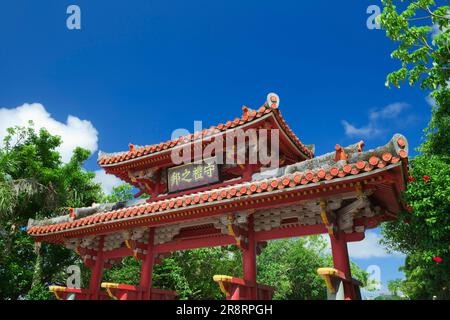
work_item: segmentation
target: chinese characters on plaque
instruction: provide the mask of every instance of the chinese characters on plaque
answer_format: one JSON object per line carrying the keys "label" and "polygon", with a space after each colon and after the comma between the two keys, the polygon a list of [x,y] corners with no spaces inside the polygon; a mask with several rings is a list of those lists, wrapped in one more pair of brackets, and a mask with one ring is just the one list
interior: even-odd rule
{"label": "chinese characters on plaque", "polygon": [[209,159],[205,159],[205,161],[198,163],[193,163],[170,168],[168,170],[168,184],[169,192],[174,192],[201,186],[213,183],[219,181],[219,174],[218,165]]}

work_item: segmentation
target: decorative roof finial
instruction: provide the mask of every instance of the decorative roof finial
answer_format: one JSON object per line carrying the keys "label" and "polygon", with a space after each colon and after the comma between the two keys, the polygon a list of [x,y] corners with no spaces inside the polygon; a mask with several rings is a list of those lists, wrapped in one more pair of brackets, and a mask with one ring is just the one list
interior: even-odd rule
{"label": "decorative roof finial", "polygon": [[279,96],[275,93],[269,93],[267,96],[267,106],[273,109],[277,109],[279,106],[280,100]]}
{"label": "decorative roof finial", "polygon": [[362,152],[363,150],[364,145],[365,147],[365,142],[362,140],[360,140],[357,144],[357,150],[358,152]]}
{"label": "decorative roof finial", "polygon": [[338,144],[336,144],[335,147],[336,152],[335,153],[334,161],[337,162],[343,160],[347,160],[348,158],[348,156],[343,148]]}
{"label": "decorative roof finial", "polygon": [[242,106],[243,116],[247,116],[249,109],[247,106],[244,105]]}

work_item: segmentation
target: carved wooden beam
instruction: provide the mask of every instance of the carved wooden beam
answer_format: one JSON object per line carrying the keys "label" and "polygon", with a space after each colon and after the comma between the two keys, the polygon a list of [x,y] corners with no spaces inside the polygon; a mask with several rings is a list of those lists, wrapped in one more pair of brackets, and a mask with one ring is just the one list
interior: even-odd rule
{"label": "carved wooden beam", "polygon": [[335,225],[336,217],[335,213],[327,208],[327,202],[325,199],[321,199],[320,202],[320,214],[322,221],[325,225],[330,236],[334,238],[336,238],[336,227]]}

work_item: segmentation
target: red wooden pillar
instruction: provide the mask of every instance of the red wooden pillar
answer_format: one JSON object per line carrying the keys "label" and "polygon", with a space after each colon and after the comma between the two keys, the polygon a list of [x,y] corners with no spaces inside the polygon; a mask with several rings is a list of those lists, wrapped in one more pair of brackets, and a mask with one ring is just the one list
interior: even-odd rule
{"label": "red wooden pillar", "polygon": [[[341,232],[336,233],[336,237],[330,236],[334,268],[344,273],[347,279],[351,280],[352,278],[351,272],[350,263],[346,238],[344,232],[340,231]],[[355,294],[351,283],[347,281],[344,284],[344,293],[346,299],[356,299]]]}
{"label": "red wooden pillar", "polygon": [[144,290],[140,299],[147,300],[151,299],[152,275],[153,271],[154,259],[154,228],[149,228],[149,235],[147,249],[147,253],[143,262],[141,270],[141,274],[140,287]]}
{"label": "red wooden pillar", "polygon": [[254,219],[253,215],[249,215],[248,220],[248,241],[247,248],[243,249],[243,277],[247,285],[250,285],[251,287],[249,296],[246,298],[254,300],[257,299],[256,280],[256,245],[254,229]]}
{"label": "red wooden pillar", "polygon": [[103,271],[104,263],[103,252],[104,240],[104,236],[101,236],[99,242],[96,258],[94,267],[91,270],[90,282],[89,287],[91,293],[90,295],[90,299],[94,300],[98,300],[99,299],[100,291],[100,285]]}
{"label": "red wooden pillar", "polygon": [[237,287],[234,292],[232,296],[228,299],[231,300],[240,300],[240,289],[241,288]]}

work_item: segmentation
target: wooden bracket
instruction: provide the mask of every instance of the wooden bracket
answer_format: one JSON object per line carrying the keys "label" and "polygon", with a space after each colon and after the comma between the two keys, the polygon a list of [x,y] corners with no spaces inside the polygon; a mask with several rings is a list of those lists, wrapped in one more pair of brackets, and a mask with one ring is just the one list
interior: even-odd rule
{"label": "wooden bracket", "polygon": [[331,236],[337,240],[337,236],[335,227],[335,223],[336,217],[334,213],[328,210],[327,206],[327,202],[325,199],[321,199],[320,202],[320,210],[321,208],[320,214],[322,221],[325,225],[330,236]]}
{"label": "wooden bracket", "polygon": [[245,249],[247,246],[245,241],[241,241],[244,239],[245,232],[236,224],[235,223],[235,218],[233,214],[229,214],[227,217],[227,226],[228,234],[233,237],[234,237],[236,241],[236,245],[240,248],[241,248]]}

